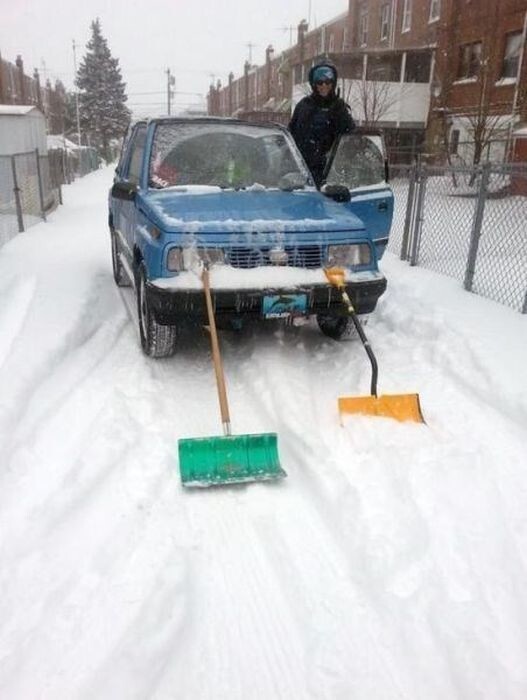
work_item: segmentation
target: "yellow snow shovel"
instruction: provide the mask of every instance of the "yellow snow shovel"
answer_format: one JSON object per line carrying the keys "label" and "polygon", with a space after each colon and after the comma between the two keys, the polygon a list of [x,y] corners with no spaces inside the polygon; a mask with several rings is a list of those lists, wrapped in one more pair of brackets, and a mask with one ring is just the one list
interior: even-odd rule
{"label": "yellow snow shovel", "polygon": [[224,435],[211,437],[180,439],[178,443],[180,473],[183,486],[206,486],[277,479],[287,476],[279,461],[276,433],[232,435],[225,383],[209,283],[209,271],[204,268],[202,276],[206,301],[215,373]]}
{"label": "yellow snow shovel", "polygon": [[340,415],[347,414],[362,414],[393,418],[399,421],[425,422],[421,410],[418,394],[411,394],[377,395],[378,366],[375,356],[351,301],[346,291],[345,282],[345,271],[341,268],[326,268],[325,273],[329,282],[341,292],[342,298],[368,356],[372,367],[371,390],[371,396],[343,397],[338,397],[338,406]]}

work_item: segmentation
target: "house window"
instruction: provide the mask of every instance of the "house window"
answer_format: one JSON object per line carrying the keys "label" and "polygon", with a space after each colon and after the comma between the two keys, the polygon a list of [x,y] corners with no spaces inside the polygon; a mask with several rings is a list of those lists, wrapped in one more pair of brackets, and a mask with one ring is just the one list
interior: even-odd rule
{"label": "house window", "polygon": [[359,42],[360,46],[366,46],[368,41],[368,12],[365,7],[361,12],[359,23]]}
{"label": "house window", "polygon": [[330,34],[329,41],[329,45],[328,50],[330,53],[334,52],[334,34]]}
{"label": "house window", "polygon": [[481,63],[482,47],[482,42],[474,42],[476,43],[467,44],[460,47],[459,62],[458,67],[457,78],[458,80],[471,78],[476,78],[478,75]]}
{"label": "house window", "polygon": [[441,4],[441,0],[430,0],[430,7],[429,22],[437,21],[440,17]]}
{"label": "house window", "polygon": [[430,80],[432,54],[429,52],[408,52],[406,60],[404,81],[410,83],[428,83]]}
{"label": "house window", "polygon": [[402,33],[410,31],[411,25],[412,0],[404,0],[403,10],[402,17],[402,26],[401,31]]}
{"label": "house window", "polygon": [[381,13],[381,22],[380,39],[384,40],[388,39],[390,25],[390,21],[391,5],[386,4],[382,6]]}
{"label": "house window", "polygon": [[516,79],[518,75],[523,35],[521,31],[506,34],[506,40],[501,73],[501,78],[512,78]]}

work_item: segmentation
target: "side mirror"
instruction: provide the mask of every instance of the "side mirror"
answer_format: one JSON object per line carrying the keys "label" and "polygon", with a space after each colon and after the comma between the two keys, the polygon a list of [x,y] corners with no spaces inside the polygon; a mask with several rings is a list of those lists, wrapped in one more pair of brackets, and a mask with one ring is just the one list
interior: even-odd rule
{"label": "side mirror", "polygon": [[136,184],[126,181],[119,181],[114,183],[111,192],[111,196],[117,199],[128,201],[133,201],[137,192],[138,188]]}
{"label": "side mirror", "polygon": [[343,185],[325,185],[321,188],[321,192],[326,196],[332,199],[337,202],[349,202],[351,198],[351,194],[349,188]]}

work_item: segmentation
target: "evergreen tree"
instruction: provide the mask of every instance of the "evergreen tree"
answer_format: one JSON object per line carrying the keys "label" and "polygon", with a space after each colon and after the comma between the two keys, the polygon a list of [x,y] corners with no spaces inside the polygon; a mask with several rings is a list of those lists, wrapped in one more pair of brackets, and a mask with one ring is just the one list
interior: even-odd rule
{"label": "evergreen tree", "polygon": [[127,97],[119,66],[119,60],[112,57],[106,39],[102,36],[99,18],[91,23],[92,36],[87,45],[87,52],[82,61],[78,70],[75,83],[79,89],[81,131],[89,137],[89,143],[97,148],[102,156],[108,161],[111,159],[110,140],[123,136],[130,120],[130,111],[126,106]]}

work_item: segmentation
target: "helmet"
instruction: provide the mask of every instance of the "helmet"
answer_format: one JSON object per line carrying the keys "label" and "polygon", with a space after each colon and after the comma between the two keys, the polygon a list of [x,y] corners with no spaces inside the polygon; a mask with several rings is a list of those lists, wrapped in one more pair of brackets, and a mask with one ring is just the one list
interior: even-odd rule
{"label": "helmet", "polygon": [[328,80],[332,81],[333,85],[336,85],[337,79],[337,71],[334,65],[330,61],[325,61],[313,66],[310,70],[308,79],[311,86],[313,88],[316,82],[320,80]]}

